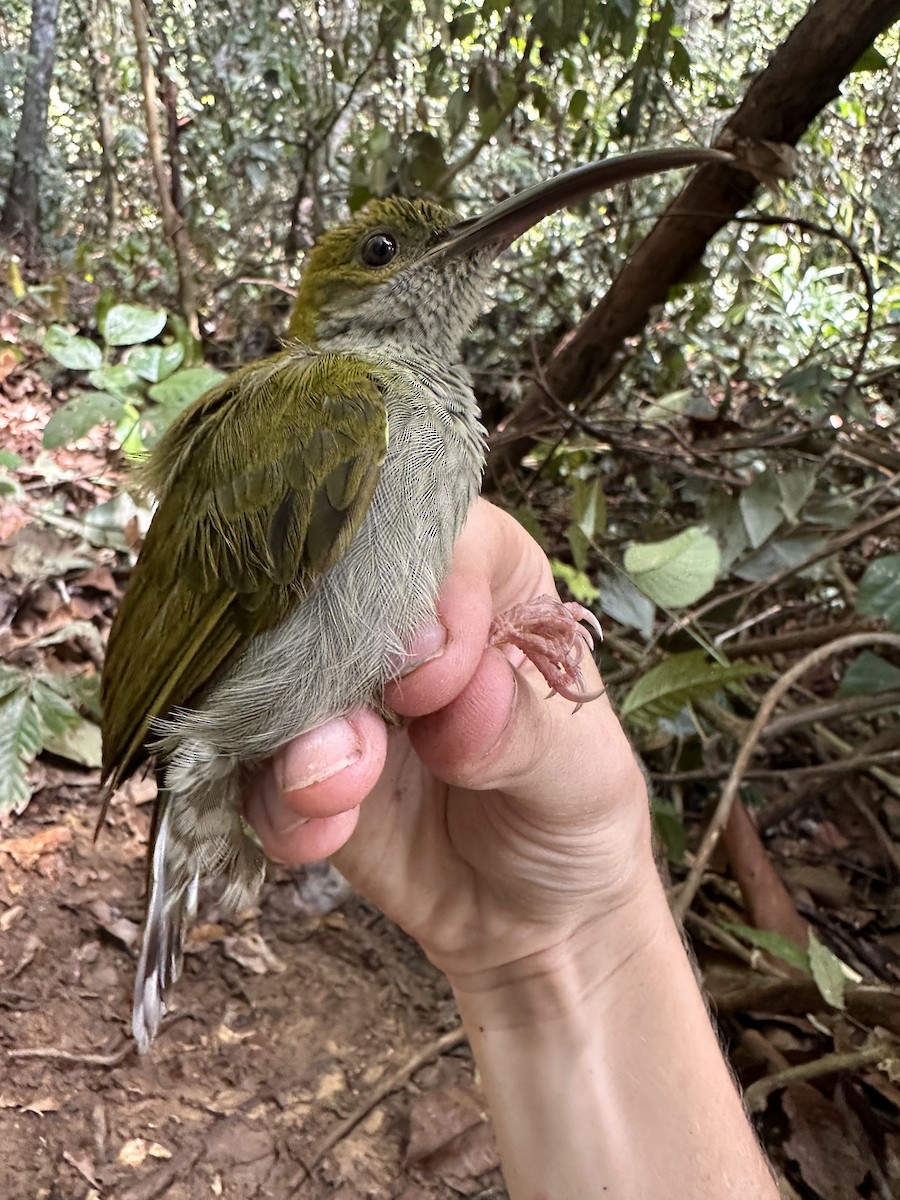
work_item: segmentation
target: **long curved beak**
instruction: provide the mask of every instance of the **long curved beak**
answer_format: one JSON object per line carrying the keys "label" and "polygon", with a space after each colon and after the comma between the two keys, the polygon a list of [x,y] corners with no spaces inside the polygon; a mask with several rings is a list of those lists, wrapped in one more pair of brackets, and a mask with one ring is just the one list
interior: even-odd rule
{"label": "long curved beak", "polygon": [[600,190],[655,173],[713,163],[735,165],[735,159],[728,153],[711,149],[674,148],[636,152],[582,165],[524,190],[501,202],[482,216],[462,221],[450,227],[431,254],[443,257],[456,256],[484,247],[499,253],[523,233],[549,214],[585,199]]}

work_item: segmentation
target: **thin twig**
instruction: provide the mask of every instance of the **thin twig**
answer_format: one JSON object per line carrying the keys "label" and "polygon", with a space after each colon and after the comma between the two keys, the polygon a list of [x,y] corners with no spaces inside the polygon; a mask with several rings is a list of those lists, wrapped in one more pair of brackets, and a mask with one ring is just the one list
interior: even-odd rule
{"label": "thin twig", "polygon": [[879,711],[883,709],[896,709],[900,703],[900,688],[868,695],[842,697],[813,705],[805,706],[783,714],[771,722],[763,734],[766,741],[781,737],[787,733],[805,725],[830,720],[839,717],[857,716]]}
{"label": "thin twig", "polygon": [[711,820],[704,834],[693,865],[674,902],[673,909],[676,918],[683,921],[700,885],[703,875],[727,822],[734,802],[751,760],[771,715],[783,695],[811,668],[836,654],[859,647],[875,644],[888,645],[900,650],[900,635],[881,632],[847,635],[809,652],[770,688],[749,728]]}
{"label": "thin twig", "polygon": [[119,1065],[134,1048],[132,1042],[127,1042],[115,1051],[104,1054],[69,1052],[57,1047],[38,1047],[11,1049],[6,1051],[8,1058],[21,1059],[44,1059],[88,1066],[109,1067]]}
{"label": "thin twig", "polygon": [[851,798],[853,803],[862,816],[870,826],[885,853],[891,862],[896,874],[900,876],[900,848],[885,828],[880,823],[865,801],[855,793]]}
{"label": "thin twig", "polygon": [[368,1093],[357,1107],[328,1133],[319,1144],[308,1162],[307,1172],[310,1176],[322,1159],[360,1123],[380,1103],[390,1094],[406,1084],[414,1073],[429,1062],[467,1041],[463,1025],[460,1024],[419,1050],[397,1069],[385,1077]]}
{"label": "thin twig", "polygon": [[[900,749],[868,755],[861,755],[805,767],[780,769],[762,769],[748,770],[743,778],[763,781],[782,780],[788,783],[829,775],[842,774],[867,770],[871,767],[900,762]],[[668,772],[651,772],[654,781],[664,783],[702,782],[728,778],[730,768],[722,767]]]}
{"label": "thin twig", "polygon": [[900,1047],[896,1041],[882,1041],[856,1051],[829,1053],[814,1061],[789,1067],[758,1080],[747,1088],[744,1094],[745,1105],[752,1112],[760,1112],[765,1108],[769,1095],[774,1091],[793,1083],[812,1079],[841,1071],[850,1072],[888,1058],[897,1058]]}

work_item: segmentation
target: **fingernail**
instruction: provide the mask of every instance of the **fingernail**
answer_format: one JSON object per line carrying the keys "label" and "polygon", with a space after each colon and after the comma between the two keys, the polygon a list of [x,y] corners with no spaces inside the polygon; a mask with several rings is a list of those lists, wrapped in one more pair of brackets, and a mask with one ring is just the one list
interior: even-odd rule
{"label": "fingernail", "polygon": [[398,677],[402,678],[426,663],[440,656],[443,652],[447,643],[447,630],[439,621],[435,620],[417,631],[407,651],[407,657],[403,665],[398,673]]}
{"label": "fingernail", "polygon": [[359,759],[362,749],[357,733],[348,720],[334,719],[304,735],[293,743],[282,770],[281,787],[282,792],[291,792],[303,789],[332,777]]}

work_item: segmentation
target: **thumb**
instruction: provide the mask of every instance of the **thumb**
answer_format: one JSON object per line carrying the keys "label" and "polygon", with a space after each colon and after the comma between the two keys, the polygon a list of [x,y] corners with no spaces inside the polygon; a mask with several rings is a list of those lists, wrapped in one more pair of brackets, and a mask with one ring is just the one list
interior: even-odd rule
{"label": "thumb", "polygon": [[[497,789],[517,799],[519,809],[539,817],[570,821],[573,817],[610,811],[632,797],[646,807],[646,791],[642,775],[625,734],[605,694],[576,711],[571,701],[555,695],[545,700],[547,684],[529,662],[516,670],[500,650],[488,648],[465,689],[444,709],[412,721],[407,732],[417,754],[433,773],[450,785],[478,791]],[[594,663],[585,661],[585,683],[588,690],[601,685]]]}

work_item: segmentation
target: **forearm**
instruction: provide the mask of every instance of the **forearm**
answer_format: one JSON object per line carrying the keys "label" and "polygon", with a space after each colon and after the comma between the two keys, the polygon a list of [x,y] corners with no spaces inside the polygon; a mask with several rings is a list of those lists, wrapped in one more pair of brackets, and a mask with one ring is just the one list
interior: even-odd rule
{"label": "forearm", "polygon": [[776,1200],[778,1194],[742,1108],[662,890],[654,878],[642,892],[639,906],[606,919],[614,925],[612,936],[598,928],[583,932],[551,965],[538,964],[534,972],[490,990],[469,990],[470,983],[456,986],[457,999],[485,1087],[512,1200],[725,1200]]}

